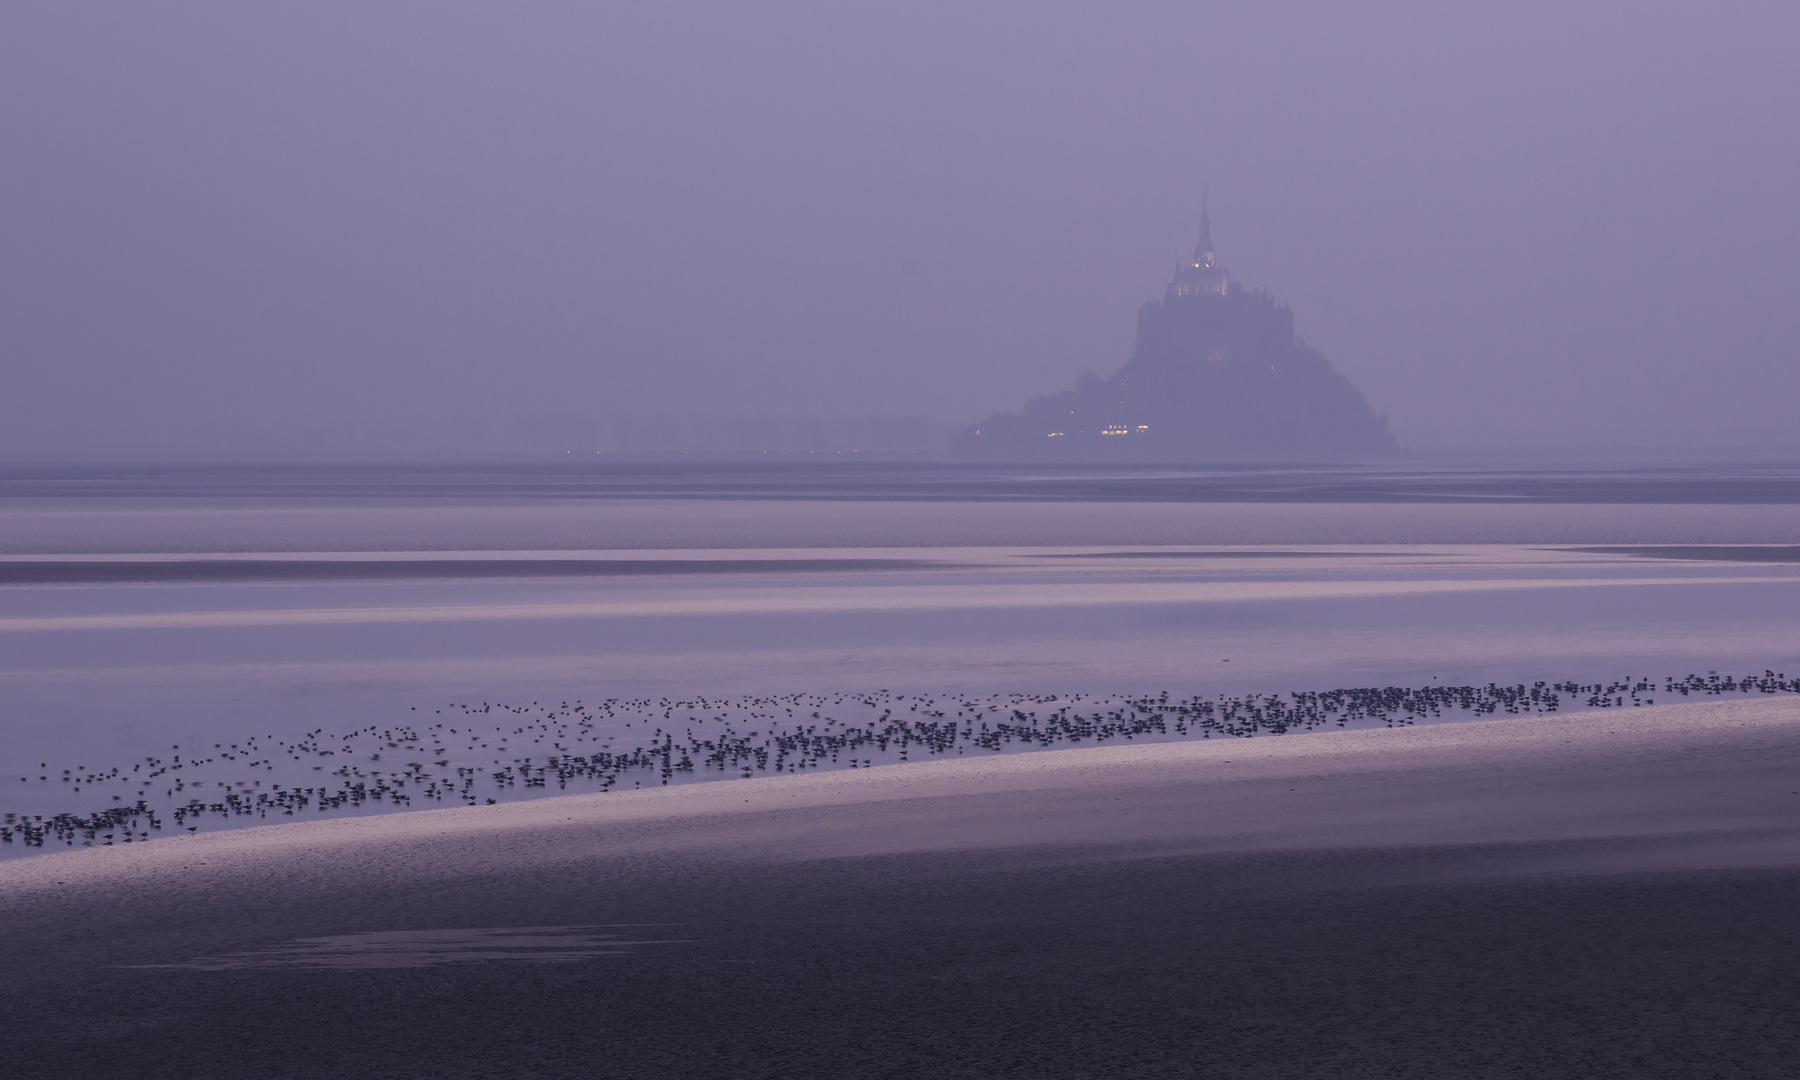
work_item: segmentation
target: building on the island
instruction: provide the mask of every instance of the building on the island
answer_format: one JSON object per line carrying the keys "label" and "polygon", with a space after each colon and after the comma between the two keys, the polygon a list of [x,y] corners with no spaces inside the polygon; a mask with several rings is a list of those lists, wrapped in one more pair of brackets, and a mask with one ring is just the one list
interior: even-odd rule
{"label": "building on the island", "polygon": [[1179,265],[1166,291],[1166,296],[1227,295],[1232,285],[1227,269],[1217,261],[1211,237],[1209,209],[1203,199],[1199,240],[1190,260]]}

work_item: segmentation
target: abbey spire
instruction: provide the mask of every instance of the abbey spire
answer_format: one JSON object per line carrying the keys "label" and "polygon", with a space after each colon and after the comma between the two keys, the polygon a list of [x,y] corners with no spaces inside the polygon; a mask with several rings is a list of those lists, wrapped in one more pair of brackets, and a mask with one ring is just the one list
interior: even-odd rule
{"label": "abbey spire", "polygon": [[1217,262],[1210,231],[1210,217],[1207,197],[1203,194],[1202,211],[1200,225],[1200,237],[1191,259],[1179,265],[1167,291],[1167,296],[1226,295],[1230,289],[1230,280],[1227,270]]}
{"label": "abbey spire", "polygon": [[1195,249],[1194,260],[1195,264],[1211,265],[1215,258],[1212,240],[1210,233],[1210,220],[1207,196],[1203,193],[1202,211],[1200,223],[1200,237]]}

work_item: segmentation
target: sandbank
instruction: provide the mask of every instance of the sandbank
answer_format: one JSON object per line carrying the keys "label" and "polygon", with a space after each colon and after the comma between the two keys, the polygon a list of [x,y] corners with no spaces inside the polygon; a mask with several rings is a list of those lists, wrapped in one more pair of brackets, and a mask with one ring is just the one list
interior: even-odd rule
{"label": "sandbank", "polygon": [[1586,866],[1593,871],[1800,863],[1800,700],[1778,699],[1689,703],[1550,717],[1524,717],[1382,729],[1064,749],[544,799],[506,804],[290,823],[53,854],[0,864],[0,899],[67,890],[171,894],[208,889],[233,875],[280,876],[295,886],[347,873],[413,880],[515,871],[526,866],[673,853],[713,859],[787,861],[883,854],[1071,846],[1186,853],[1273,850],[1611,842],[1618,849]]}

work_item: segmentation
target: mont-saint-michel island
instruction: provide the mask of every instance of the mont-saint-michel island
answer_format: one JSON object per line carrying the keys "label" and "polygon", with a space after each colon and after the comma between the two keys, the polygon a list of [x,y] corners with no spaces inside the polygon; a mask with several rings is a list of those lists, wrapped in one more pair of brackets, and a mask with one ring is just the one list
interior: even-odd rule
{"label": "mont-saint-michel island", "polygon": [[1293,312],[1264,289],[1248,290],[1230,276],[1213,248],[1209,212],[1203,206],[1199,240],[1191,257],[1180,264],[1162,299],[1139,309],[1135,349],[1129,359],[1107,380],[1087,374],[1076,388],[1030,400],[1020,413],[993,415],[960,431],[953,442],[956,456],[992,461],[1275,462],[1373,462],[1398,456],[1400,446],[1363,396],[1320,352],[1296,336]]}

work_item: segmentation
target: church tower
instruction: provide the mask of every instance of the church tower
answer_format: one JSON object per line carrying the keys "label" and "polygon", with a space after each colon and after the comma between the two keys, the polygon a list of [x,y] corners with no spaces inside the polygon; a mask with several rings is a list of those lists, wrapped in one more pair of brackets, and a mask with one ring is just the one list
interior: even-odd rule
{"label": "church tower", "polygon": [[1210,234],[1210,221],[1207,201],[1203,195],[1200,237],[1191,259],[1179,265],[1167,291],[1167,296],[1226,295],[1230,286],[1228,270],[1217,262]]}

